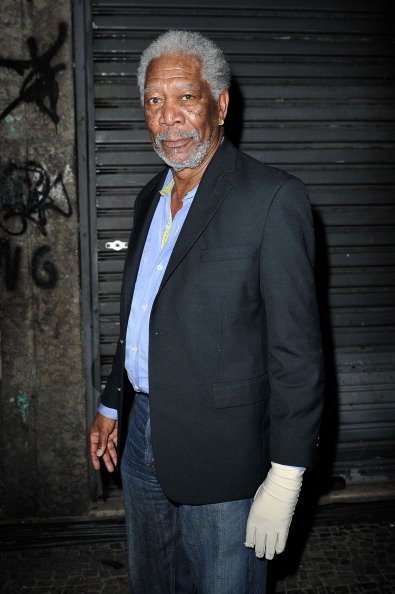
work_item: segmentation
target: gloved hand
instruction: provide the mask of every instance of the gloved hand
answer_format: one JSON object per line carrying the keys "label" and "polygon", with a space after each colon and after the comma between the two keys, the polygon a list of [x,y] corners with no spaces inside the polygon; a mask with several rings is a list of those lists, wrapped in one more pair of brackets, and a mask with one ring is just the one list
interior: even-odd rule
{"label": "gloved hand", "polygon": [[246,539],[245,546],[255,548],[256,557],[265,557],[269,560],[273,558],[275,553],[280,553],[284,550],[292,518],[301,488],[304,469],[287,466],[272,462],[272,466],[265,480],[256,492],[247,522]]}

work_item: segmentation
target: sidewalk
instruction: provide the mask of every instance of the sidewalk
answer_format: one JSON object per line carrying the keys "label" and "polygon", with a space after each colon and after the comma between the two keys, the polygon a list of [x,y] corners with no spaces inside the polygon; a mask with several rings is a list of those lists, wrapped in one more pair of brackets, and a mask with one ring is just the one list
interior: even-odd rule
{"label": "sidewalk", "polygon": [[[306,509],[295,518],[286,552],[270,563],[269,593],[278,592],[316,594],[339,594],[355,592],[374,594],[395,594],[395,501],[383,501],[371,503],[339,503],[321,506],[306,519]],[[125,532],[123,518],[118,518],[96,520],[0,525],[0,592],[4,594],[36,593],[45,594],[130,594],[127,580],[125,546]]]}

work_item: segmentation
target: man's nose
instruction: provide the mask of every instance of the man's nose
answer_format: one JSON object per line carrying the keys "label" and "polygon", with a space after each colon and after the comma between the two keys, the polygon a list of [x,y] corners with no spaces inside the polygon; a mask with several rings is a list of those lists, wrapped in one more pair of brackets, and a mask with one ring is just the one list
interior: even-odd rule
{"label": "man's nose", "polygon": [[172,101],[165,101],[162,106],[160,114],[159,124],[162,125],[173,126],[174,124],[178,124],[182,123],[183,117],[178,105]]}

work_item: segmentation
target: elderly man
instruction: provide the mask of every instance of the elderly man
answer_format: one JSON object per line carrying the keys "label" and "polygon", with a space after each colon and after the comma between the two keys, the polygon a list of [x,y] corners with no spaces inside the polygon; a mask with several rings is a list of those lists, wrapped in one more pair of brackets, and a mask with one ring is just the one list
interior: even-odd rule
{"label": "elderly man", "polygon": [[303,184],[296,178],[265,165],[238,151],[222,134],[227,111],[230,70],[220,49],[198,33],[170,30],[154,41],[141,56],[138,80],[147,125],[154,148],[168,166],[147,184],[136,198],[134,222],[125,263],[121,299],[120,336],[113,365],[89,438],[93,467],[99,469],[101,457],[110,472],[119,464],[122,421],[133,400],[121,469],[125,500],[130,580],[133,593],[162,594],[181,592],[249,594],[265,592],[266,560],[283,551],[302,481],[303,469],[312,463],[317,442],[323,391],[322,354],[314,282],[314,238],[311,212]]}

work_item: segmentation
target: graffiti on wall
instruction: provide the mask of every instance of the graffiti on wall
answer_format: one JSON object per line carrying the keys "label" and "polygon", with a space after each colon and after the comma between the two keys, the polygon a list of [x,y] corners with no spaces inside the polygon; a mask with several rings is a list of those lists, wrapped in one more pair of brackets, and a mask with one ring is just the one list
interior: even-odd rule
{"label": "graffiti on wall", "polygon": [[31,270],[32,279],[37,287],[45,289],[53,289],[56,285],[58,281],[58,272],[55,266],[46,256],[50,253],[51,249],[48,245],[44,245],[35,249],[32,257]]}
{"label": "graffiti on wall", "polygon": [[[33,283],[41,289],[53,289],[57,284],[59,276],[57,268],[51,259],[51,247],[47,245],[40,245],[32,252],[25,252],[26,248],[23,243],[16,245],[10,236],[23,236],[29,227],[35,228],[45,238],[48,234],[49,212],[65,218],[72,217],[72,208],[62,172],[54,176],[50,175],[45,165],[33,160],[21,163],[12,161],[0,164],[0,227],[7,235],[0,239],[0,270],[6,289],[13,291],[17,290],[22,270],[28,270]],[[28,54],[27,58],[0,57],[0,67],[7,68],[21,78],[19,93],[0,113],[0,121],[14,117],[9,114],[22,103],[34,105],[56,125],[59,121],[58,105],[59,93],[58,74],[66,69],[66,64],[58,59],[58,55],[67,38],[68,24],[60,21],[56,38],[45,48],[41,49],[42,44],[38,37],[29,37],[26,42]]]}
{"label": "graffiti on wall", "polygon": [[61,22],[58,26],[58,35],[56,39],[45,52],[40,55],[38,51],[38,43],[35,37],[29,37],[26,42],[29,51],[30,59],[13,59],[0,57],[0,66],[13,70],[24,78],[18,96],[0,113],[0,120],[4,119],[9,114],[19,105],[23,103],[35,104],[43,114],[47,115],[56,125],[59,121],[59,116],[57,112],[57,104],[59,96],[59,85],[56,78],[58,73],[66,69],[66,63],[59,63],[53,66],[51,63],[66,40],[68,27],[66,22]]}
{"label": "graffiti on wall", "polygon": [[72,208],[62,174],[58,173],[52,180],[44,165],[31,160],[19,165],[12,161],[0,168],[0,227],[9,234],[17,236],[22,235],[26,232],[29,222],[35,225],[43,236],[47,235],[46,225],[48,221],[46,213],[50,210],[68,219],[72,214]]}
{"label": "graffiti on wall", "polygon": [[5,286],[9,291],[13,291],[17,288],[21,262],[21,254],[22,250],[21,246],[16,246],[13,251],[10,242],[11,241],[1,238],[0,239],[0,268],[3,272],[4,282]]}
{"label": "graffiti on wall", "polygon": [[[48,211],[52,211],[63,217],[68,218],[72,215],[72,208],[69,196],[61,173],[51,177],[44,165],[34,161],[30,161],[20,164],[11,161],[0,167],[0,228],[11,236],[24,236],[30,222],[39,231],[42,236],[47,236]],[[51,248],[47,245],[39,245],[33,252],[29,266],[30,273],[32,280],[37,287],[44,289],[53,289],[57,284],[59,275],[56,267],[50,259]],[[0,268],[2,272],[5,286],[9,291],[14,291],[18,288],[23,254],[23,249],[21,245],[13,246],[10,239],[0,238]]]}
{"label": "graffiti on wall", "polygon": [[[57,285],[58,279],[58,271],[55,265],[48,258],[52,249],[47,245],[42,245],[34,249],[30,264],[30,271],[31,277],[35,285],[42,289],[53,289]],[[0,238],[0,269],[3,273],[4,285],[8,291],[13,291],[17,290],[20,278],[20,273],[22,257],[22,246],[17,246],[13,248],[10,239]]]}

